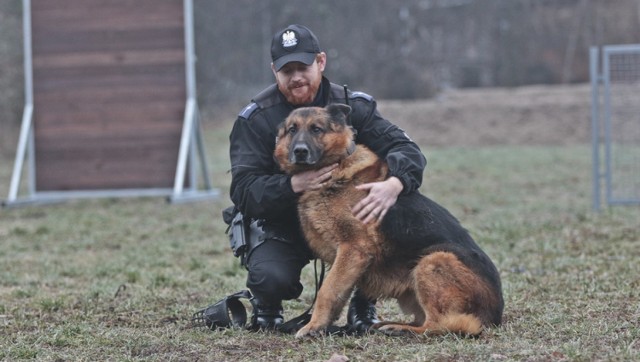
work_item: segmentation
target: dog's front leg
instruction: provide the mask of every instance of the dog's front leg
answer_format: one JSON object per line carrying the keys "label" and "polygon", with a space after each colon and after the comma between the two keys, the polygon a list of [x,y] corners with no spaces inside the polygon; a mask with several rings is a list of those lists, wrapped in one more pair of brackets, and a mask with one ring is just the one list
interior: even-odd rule
{"label": "dog's front leg", "polygon": [[296,337],[299,338],[309,336],[313,336],[323,332],[339,315],[346,303],[357,281],[362,275],[370,262],[371,258],[362,248],[356,247],[357,243],[340,243],[337,252],[336,257],[318,293],[315,306],[310,322],[297,332]]}

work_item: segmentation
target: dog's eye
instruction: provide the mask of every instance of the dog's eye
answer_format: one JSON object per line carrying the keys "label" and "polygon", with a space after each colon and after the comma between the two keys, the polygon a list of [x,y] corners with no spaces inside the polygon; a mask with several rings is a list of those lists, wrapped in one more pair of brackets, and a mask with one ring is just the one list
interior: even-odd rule
{"label": "dog's eye", "polygon": [[291,134],[295,134],[297,132],[297,128],[294,126],[292,126],[287,129],[287,133]]}
{"label": "dog's eye", "polygon": [[317,126],[312,126],[311,129],[312,133],[317,134],[322,133],[323,131],[323,129],[321,127]]}

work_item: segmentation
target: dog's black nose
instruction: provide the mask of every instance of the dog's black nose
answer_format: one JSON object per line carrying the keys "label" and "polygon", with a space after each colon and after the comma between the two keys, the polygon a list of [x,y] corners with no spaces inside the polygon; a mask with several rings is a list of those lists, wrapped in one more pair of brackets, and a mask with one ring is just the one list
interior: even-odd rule
{"label": "dog's black nose", "polygon": [[295,156],[296,161],[300,162],[301,161],[306,161],[308,157],[309,153],[309,149],[307,145],[303,144],[299,144],[301,145],[296,145],[293,150],[293,152]]}

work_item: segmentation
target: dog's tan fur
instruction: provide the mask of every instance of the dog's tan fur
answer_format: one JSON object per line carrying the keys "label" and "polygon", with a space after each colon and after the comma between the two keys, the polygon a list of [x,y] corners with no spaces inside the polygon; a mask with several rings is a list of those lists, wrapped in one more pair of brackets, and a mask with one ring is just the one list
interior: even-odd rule
{"label": "dog's tan fur", "polygon": [[[303,192],[298,202],[299,215],[304,234],[311,248],[319,258],[332,265],[320,289],[310,322],[297,333],[297,337],[320,334],[339,316],[355,286],[371,298],[389,297],[397,299],[403,312],[415,315],[412,323],[381,322],[373,327],[391,334],[407,332],[438,334],[450,331],[471,335],[478,335],[486,324],[498,324],[502,310],[501,292],[459,260],[453,252],[437,251],[417,256],[415,261],[391,260],[396,242],[381,232],[379,223],[364,224],[352,214],[351,208],[367,195],[365,191],[356,190],[354,186],[386,179],[389,173],[386,163],[361,144],[352,149],[353,133],[345,121],[349,109],[339,104],[323,108],[304,108],[293,111],[280,128],[275,156],[284,171],[291,174],[311,169],[317,169],[337,162],[339,166],[321,189]],[[301,143],[320,153],[318,159],[311,163],[297,163],[292,155],[292,147]],[[471,304],[494,311],[499,309],[500,316],[491,320],[476,312],[477,307],[470,308]]]}

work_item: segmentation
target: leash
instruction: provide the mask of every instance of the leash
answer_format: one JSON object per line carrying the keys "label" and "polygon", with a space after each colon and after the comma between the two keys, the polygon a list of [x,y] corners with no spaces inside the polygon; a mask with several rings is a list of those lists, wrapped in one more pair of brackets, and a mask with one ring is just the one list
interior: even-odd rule
{"label": "leash", "polygon": [[316,301],[319,290],[323,282],[325,273],[325,264],[320,260],[321,268],[320,276],[318,279],[318,275],[317,264],[319,259],[315,259],[314,262],[315,290],[314,297],[312,302],[309,308],[304,312],[298,316],[284,323],[277,328],[282,333],[292,334],[296,332],[310,321],[311,317],[311,311]]}

